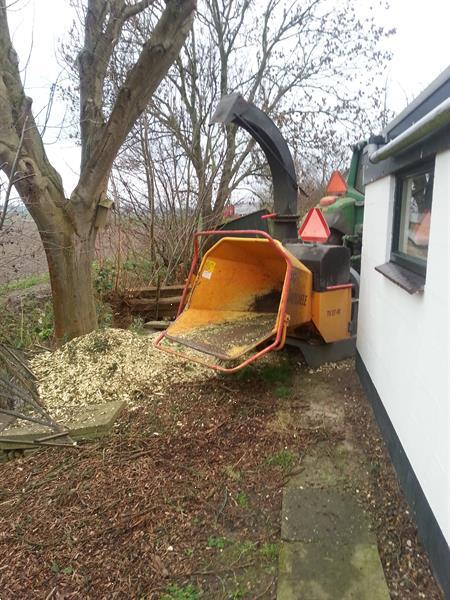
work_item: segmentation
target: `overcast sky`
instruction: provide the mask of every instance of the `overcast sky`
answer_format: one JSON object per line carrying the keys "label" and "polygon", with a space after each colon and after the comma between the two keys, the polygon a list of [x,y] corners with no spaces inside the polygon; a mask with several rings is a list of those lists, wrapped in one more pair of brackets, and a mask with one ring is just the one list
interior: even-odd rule
{"label": "overcast sky", "polygon": [[[396,112],[400,111],[442,71],[450,64],[450,39],[448,35],[450,20],[450,0],[391,0],[390,8],[386,10],[384,2],[365,0],[353,0],[366,11],[373,10],[381,24],[397,28],[397,34],[389,39],[388,47],[393,51],[393,59],[386,74],[388,85],[388,105]],[[19,55],[22,67],[30,54],[26,77],[27,93],[34,98],[34,114],[47,105],[50,87],[61,74],[61,67],[58,63],[56,51],[60,40],[68,30],[74,17],[68,0],[21,0],[9,10],[9,22],[14,45]],[[75,145],[67,136],[65,130],[61,131],[56,127],[62,120],[66,108],[59,102],[54,102],[50,126],[45,136],[49,157],[62,174],[67,192],[75,185],[77,179],[79,154]]]}

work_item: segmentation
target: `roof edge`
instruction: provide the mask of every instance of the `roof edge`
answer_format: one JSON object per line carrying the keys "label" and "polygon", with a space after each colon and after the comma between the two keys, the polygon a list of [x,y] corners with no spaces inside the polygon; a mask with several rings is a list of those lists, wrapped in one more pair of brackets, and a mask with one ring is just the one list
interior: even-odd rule
{"label": "roof edge", "polygon": [[404,120],[418,107],[422,104],[435,92],[447,82],[450,78],[450,64],[446,69],[439,74],[418,96],[410,103],[383,129],[382,134],[386,136],[400,123]]}

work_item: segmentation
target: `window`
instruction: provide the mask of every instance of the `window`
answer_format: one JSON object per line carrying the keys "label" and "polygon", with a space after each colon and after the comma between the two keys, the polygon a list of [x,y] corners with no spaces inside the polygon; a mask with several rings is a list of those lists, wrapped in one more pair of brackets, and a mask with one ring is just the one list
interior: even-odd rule
{"label": "window", "polygon": [[428,163],[398,176],[394,212],[393,235],[391,261],[420,275],[425,276],[428,251],[432,203],[434,171],[434,164]]}

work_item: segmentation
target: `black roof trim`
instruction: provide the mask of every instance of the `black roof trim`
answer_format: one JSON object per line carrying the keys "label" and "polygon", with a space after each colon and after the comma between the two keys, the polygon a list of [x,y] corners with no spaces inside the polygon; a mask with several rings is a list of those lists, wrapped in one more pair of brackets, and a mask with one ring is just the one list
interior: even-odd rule
{"label": "black roof trim", "polygon": [[[412,165],[431,158],[439,152],[450,149],[450,125],[447,124],[422,141],[415,143],[409,148],[404,149],[389,157],[374,164],[369,161],[364,176],[364,183],[367,184]],[[443,102],[450,97],[450,65],[410,104],[390,123],[386,127],[381,133],[387,142],[393,140]],[[375,143],[379,144],[379,140],[373,139]]]}
{"label": "black roof trim", "polygon": [[374,164],[369,161],[364,175],[364,181],[365,185],[373,182],[389,174],[396,173],[401,170],[434,158],[437,153],[444,151],[450,148],[450,124],[443,128],[422,142],[415,145],[409,149],[403,151],[376,164]]}
{"label": "black roof trim", "polygon": [[408,128],[450,96],[450,65],[423,91],[392,121],[386,127],[382,133],[386,140],[389,141],[393,139]]}

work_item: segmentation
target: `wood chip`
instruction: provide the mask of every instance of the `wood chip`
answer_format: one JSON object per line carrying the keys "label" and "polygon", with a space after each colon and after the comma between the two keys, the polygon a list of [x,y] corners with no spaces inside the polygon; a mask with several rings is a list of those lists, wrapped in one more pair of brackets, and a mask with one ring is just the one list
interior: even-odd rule
{"label": "wood chip", "polygon": [[129,331],[117,329],[107,329],[96,331],[68,342],[62,348],[51,353],[42,353],[31,360],[31,366],[38,379],[40,396],[55,418],[62,419],[69,417],[72,408],[122,399],[131,404],[139,403],[142,390],[151,390],[156,395],[167,392],[172,387],[188,381],[203,381],[215,376],[213,371],[195,364],[188,363],[158,350],[154,346],[156,335],[139,336]]}

